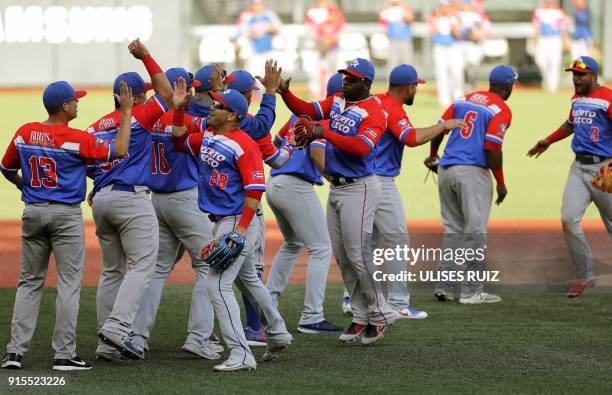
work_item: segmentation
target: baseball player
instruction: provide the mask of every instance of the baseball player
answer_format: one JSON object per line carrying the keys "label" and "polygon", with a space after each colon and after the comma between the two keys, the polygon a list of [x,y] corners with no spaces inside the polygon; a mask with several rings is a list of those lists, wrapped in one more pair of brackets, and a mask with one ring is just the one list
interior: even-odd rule
{"label": "baseball player", "polygon": [[[182,349],[206,359],[218,359],[223,348],[219,345],[209,342],[208,337],[213,332],[214,314],[205,286],[207,269],[198,256],[202,246],[212,241],[212,226],[208,218],[198,207],[198,175],[195,161],[174,149],[172,139],[172,121],[175,111],[168,111],[153,125],[152,140],[152,166],[149,187],[153,191],[152,200],[159,224],[159,245],[156,268],[148,287],[145,291],[143,299],[133,324],[133,332],[132,343],[146,350],[149,336],[154,324],[166,279],[183,252],[183,246],[189,252],[196,275],[189,318],[188,335]],[[201,81],[192,79],[190,72],[180,67],[167,70],[165,74],[172,86],[176,85],[179,78],[183,78],[190,88],[201,87]],[[184,113],[184,123],[189,127],[189,133],[202,132],[202,119]]]}
{"label": "baseball player", "polygon": [[280,87],[284,101],[294,114],[306,115],[314,119],[329,119],[329,131],[305,117],[299,117],[296,126],[296,131],[311,133],[316,138],[326,138],[325,173],[332,179],[327,208],[327,222],[334,254],[339,265],[345,285],[350,293],[353,318],[351,325],[340,337],[340,341],[347,342],[361,337],[361,343],[365,345],[371,344],[382,338],[384,331],[398,318],[387,303],[381,291],[380,284],[373,280],[373,263],[370,249],[375,213],[381,198],[381,185],[374,173],[375,156],[373,150],[386,128],[386,116],[380,105],[380,100],[369,93],[375,73],[373,63],[361,57],[350,62],[345,69],[339,70],[343,74],[343,92],[318,102],[308,103],[294,96],[284,80]]}
{"label": "baseball player", "polygon": [[230,352],[229,359],[213,368],[218,371],[251,370],[256,368],[256,362],[247,342],[240,319],[240,311],[232,288],[234,280],[263,311],[268,331],[268,348],[263,361],[273,359],[292,342],[292,337],[287,331],[283,320],[258,276],[255,269],[259,241],[257,225],[253,220],[265,187],[261,154],[257,144],[238,127],[248,111],[247,101],[240,92],[230,89],[223,92],[214,92],[210,94],[215,101],[207,122],[214,134],[198,133],[187,135],[177,116],[173,133],[176,147],[189,153],[198,159],[199,183],[199,208],[210,215],[211,220],[215,223],[213,232],[215,239],[230,233],[246,242],[241,254],[235,262],[222,272],[211,270],[207,282],[207,289],[220,324],[222,334]]}
{"label": "baseball player", "polygon": [[130,123],[133,98],[125,82],[120,87],[120,97],[116,95],[120,108],[118,112],[119,125],[115,140],[110,142],[99,140],[83,131],[70,128],[68,123],[77,117],[78,100],[87,94],[84,90],[75,91],[67,81],[58,81],[47,86],[43,95],[43,102],[49,116],[46,121],[28,123],[18,129],[7,149],[0,165],[3,175],[20,189],[25,206],[22,219],[22,267],[16,295],[11,327],[11,336],[1,368],[19,369],[35,330],[50,253],[54,254],[56,260],[57,278],[56,318],[52,346],[55,352],[53,370],[71,371],[92,369],[92,365],[79,357],[76,352],[76,328],[84,263],[85,239],[80,203],[85,199],[87,160],[94,159],[109,161],[126,155],[130,137]]}
{"label": "baseball player", "polygon": [[[288,161],[293,152],[293,147],[290,143],[279,150],[273,145],[270,132],[275,120],[275,92],[281,69],[276,67],[276,62],[266,61],[264,78],[259,78],[266,91],[263,96],[259,112],[254,116],[247,114],[241,125],[241,129],[255,139],[260,149],[264,163],[274,168],[280,168]],[[245,332],[250,346],[266,346],[266,333],[260,321],[258,312],[244,293],[243,298],[247,320]],[[245,70],[237,70],[228,75],[224,80],[228,88],[233,89],[243,94],[250,105],[254,91],[258,89],[255,85],[255,78]],[[262,208],[258,208],[256,220],[261,249],[257,255],[256,268],[259,278],[263,277],[265,238],[265,225]]]}
{"label": "baseball player", "polygon": [[484,57],[483,41],[491,34],[491,23],[483,8],[476,5],[469,0],[462,0],[457,9],[457,16],[460,22],[459,27],[459,39],[458,44],[460,48],[464,64],[464,75],[467,85],[473,88],[476,81],[477,68],[481,63]]}
{"label": "baseball player", "polygon": [[535,62],[539,69],[542,79],[543,88],[549,92],[553,93],[557,91],[559,85],[560,73],[563,49],[563,41],[566,34],[566,17],[562,8],[558,5],[556,0],[545,0],[543,5],[537,8],[533,14],[532,21],[535,27]]}
{"label": "baseball player", "polygon": [[[510,97],[517,75],[511,67],[501,65],[492,69],[489,76],[489,90],[473,92],[455,101],[444,113],[441,120],[446,121],[453,118],[463,119],[465,125],[452,131],[437,169],[439,176],[438,185],[442,220],[445,231],[442,249],[448,248],[454,251],[461,248],[474,250],[485,249],[487,225],[492,201],[492,183],[489,168],[495,177],[497,194],[496,205],[501,204],[507,195],[502,166],[502,145],[505,134],[511,123],[512,114],[505,101]],[[462,285],[459,303],[466,304],[495,303],[502,301],[499,296],[484,292],[482,282],[475,276],[471,278],[466,275]],[[465,266],[443,257],[439,264],[438,272],[447,272],[465,268],[465,272],[483,272],[485,261],[476,257],[465,262]],[[453,300],[453,282],[439,281],[435,289],[435,295],[439,301]],[[433,140],[430,155],[424,163],[431,169],[437,158],[437,151],[444,135],[440,135]]]}
{"label": "baseball player", "polygon": [[589,57],[584,56],[576,59],[566,71],[572,71],[575,93],[572,99],[568,120],[549,136],[539,142],[528,151],[528,156],[538,156],[547,150],[550,145],[573,134],[571,147],[575,154],[575,160],[571,167],[564,191],[561,209],[561,217],[564,234],[577,277],[567,294],[569,298],[580,297],[587,288],[596,285],[592,261],[592,253],[580,224],[587,207],[594,201],[607,230],[612,236],[612,194],[595,189],[591,181],[604,163],[609,163],[612,156],[612,92],[609,88],[600,86],[597,81],[599,66],[595,60]]}
{"label": "baseball player", "polygon": [[573,0],[574,9],[573,18],[573,28],[571,34],[571,54],[573,58],[590,54],[592,50],[591,12],[586,0]]}
{"label": "baseball player", "polygon": [[410,5],[400,0],[390,0],[379,13],[379,21],[385,29],[389,42],[387,65],[388,71],[394,67],[403,63],[412,63],[413,59],[413,37],[411,24],[414,20],[414,13]]}
{"label": "baseball player", "polygon": [[[404,146],[413,147],[423,144],[445,131],[466,126],[459,119],[450,119],[427,128],[414,128],[402,106],[413,104],[417,91],[418,84],[424,84],[424,80],[418,78],[415,68],[409,65],[399,65],[390,72],[388,92],[377,96],[388,115],[386,131],[382,136],[375,150],[375,173],[382,186],[382,198],[375,214],[373,242],[373,247],[395,248],[395,246],[409,246],[409,239],[406,226],[405,209],[393,177],[399,176],[403,156]],[[388,281],[387,286],[387,301],[391,308],[397,312],[399,318],[421,319],[427,317],[427,313],[410,306],[410,298],[406,281]],[[398,275],[407,269],[407,262],[398,260],[386,260],[384,268],[385,273]]]}
{"label": "baseball player", "polygon": [[[323,184],[321,173],[324,169],[325,153],[325,140],[315,140],[305,149],[296,151],[285,167],[271,170],[267,188],[267,201],[275,216],[285,240],[273,261],[266,285],[276,305],[280,296],[288,284],[290,274],[297,259],[304,247],[308,250],[308,267],[304,308],[299,321],[297,330],[302,333],[332,333],[341,332],[342,328],[324,319],[323,305],[330,260],[332,254],[331,243],[325,223],[325,215],[313,186]],[[297,117],[293,114],[274,139],[279,148],[289,144],[293,131],[293,125]],[[329,79],[327,86],[327,98],[342,91],[342,73],[337,73]],[[330,127],[325,120],[325,127]]]}
{"label": "baseball player", "polygon": [[[173,90],[162,70],[152,57],[147,49],[138,39],[128,45],[132,55],[143,62],[150,76],[156,95],[144,103],[134,106],[131,138],[127,156],[124,160],[95,161],[94,182],[93,214],[102,253],[102,269],[97,294],[97,316],[99,328],[98,336],[101,341],[96,351],[96,355],[105,359],[111,359],[116,356],[113,347],[132,359],[143,358],[143,350],[133,344],[129,338],[133,322],[156,265],[159,237],[157,218],[151,200],[148,184],[152,166],[151,155],[152,140],[151,132],[155,123],[167,110],[172,98]],[[88,130],[92,135],[102,139],[112,139],[116,135],[119,112],[115,110],[94,123]],[[116,77],[113,90],[117,91],[120,81],[126,82],[137,98],[145,97],[145,82],[136,72],[129,72]]]}

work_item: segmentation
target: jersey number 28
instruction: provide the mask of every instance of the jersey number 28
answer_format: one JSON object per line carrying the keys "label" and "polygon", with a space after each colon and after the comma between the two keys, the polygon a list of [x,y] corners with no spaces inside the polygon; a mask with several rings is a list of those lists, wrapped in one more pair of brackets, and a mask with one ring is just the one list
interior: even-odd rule
{"label": "jersey number 28", "polygon": [[467,128],[463,129],[465,128],[460,129],[461,136],[466,139],[470,137],[472,133],[474,127],[474,123],[477,119],[478,113],[474,111],[468,111],[465,116],[463,121],[467,124]]}
{"label": "jersey number 28", "polygon": [[[42,157],[31,156],[28,162],[31,170],[31,187],[41,188],[41,185],[47,188],[53,188],[57,187],[56,162],[51,158],[40,156]],[[42,169],[42,177],[39,170]]]}

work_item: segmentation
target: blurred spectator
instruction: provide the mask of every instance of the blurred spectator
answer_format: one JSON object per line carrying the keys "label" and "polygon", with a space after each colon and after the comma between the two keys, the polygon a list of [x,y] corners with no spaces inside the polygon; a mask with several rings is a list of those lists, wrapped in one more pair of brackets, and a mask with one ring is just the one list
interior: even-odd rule
{"label": "blurred spectator", "polygon": [[252,52],[248,59],[246,68],[252,75],[263,75],[265,66],[265,61],[269,58],[273,57],[273,48],[272,44],[273,36],[279,32],[281,22],[278,16],[274,11],[267,9],[263,0],[254,0],[251,6],[245,9],[238,17],[237,23],[241,35],[245,37],[250,41]]}
{"label": "blurred spectator", "polygon": [[389,54],[387,60],[387,66],[389,70],[401,64],[413,64],[413,48],[411,23],[414,21],[414,14],[412,8],[407,4],[400,0],[392,0],[388,2],[380,13],[379,18],[380,23],[385,27],[386,33],[389,40]]}
{"label": "blurred spectator", "polygon": [[582,56],[590,56],[592,48],[591,23],[591,13],[586,0],[574,0],[573,3],[574,7],[573,18],[573,30],[571,34],[571,53],[572,59]]}
{"label": "blurred spectator", "polygon": [[467,0],[462,0],[457,5],[457,15],[460,22],[459,41],[464,63],[464,73],[465,79],[470,91],[474,89],[477,68],[484,58],[484,52],[483,43],[486,38],[490,36],[491,30],[491,23],[483,8],[473,1]]}
{"label": "blurred spectator", "polygon": [[543,88],[549,92],[554,92],[558,89],[561,67],[563,48],[563,40],[566,33],[566,18],[562,8],[558,5],[556,0],[545,0],[542,6],[535,10],[532,21],[536,29],[534,40],[535,40],[535,61],[540,71],[542,78]]}
{"label": "blurred spectator", "polygon": [[459,36],[460,22],[455,10],[454,6],[447,1],[441,1],[439,5],[429,19],[429,23],[430,33],[432,37],[433,49],[434,73],[437,86],[439,104],[446,108],[452,101],[457,99],[462,96],[464,87],[463,66],[463,62],[461,54],[461,50],[457,42],[457,37]]}
{"label": "blurred spectator", "polygon": [[310,86],[312,94],[316,97],[325,97],[326,91],[326,85],[329,78],[337,72],[338,64],[338,44],[341,32],[345,23],[344,15],[338,6],[332,2],[327,0],[318,0],[306,11],[305,21],[308,27],[309,33],[316,44],[316,48],[319,58],[315,65],[313,74],[310,79]]}

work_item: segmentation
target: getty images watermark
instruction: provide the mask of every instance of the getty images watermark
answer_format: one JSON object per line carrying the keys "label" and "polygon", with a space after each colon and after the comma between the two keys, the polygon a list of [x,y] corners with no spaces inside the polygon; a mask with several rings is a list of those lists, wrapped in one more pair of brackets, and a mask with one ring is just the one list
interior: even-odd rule
{"label": "getty images watermark", "polygon": [[[487,246],[480,248],[432,248],[423,246],[415,248],[398,245],[390,248],[374,248],[373,253],[373,264],[378,267],[385,265],[385,270],[376,270],[373,274],[374,280],[378,282],[476,282],[500,282],[498,270],[483,271]],[[410,271],[404,269],[409,265],[413,266],[426,262],[443,262],[443,267],[451,270],[426,270]]]}

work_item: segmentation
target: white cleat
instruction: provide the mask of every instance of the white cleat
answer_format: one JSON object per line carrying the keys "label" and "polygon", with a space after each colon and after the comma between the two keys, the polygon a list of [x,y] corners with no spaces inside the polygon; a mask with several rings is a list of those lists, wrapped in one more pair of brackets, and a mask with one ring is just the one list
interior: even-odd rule
{"label": "white cleat", "polygon": [[459,302],[461,304],[475,304],[492,303],[496,303],[501,302],[501,298],[496,295],[482,292],[473,295],[469,297],[460,297]]}
{"label": "white cleat", "polygon": [[214,371],[223,372],[239,371],[241,370],[252,371],[256,370],[256,365],[249,365],[239,362],[235,362],[227,360],[221,364],[213,366]]}
{"label": "white cleat", "polygon": [[210,345],[211,344],[206,344],[205,346],[201,346],[197,344],[191,343],[187,343],[183,345],[182,350],[189,353],[196,355],[204,359],[211,360],[216,360],[221,358],[220,354],[214,351]]}
{"label": "white cleat", "polygon": [[423,319],[428,317],[428,313],[424,311],[419,310],[411,306],[408,306],[396,312],[399,319]]}

